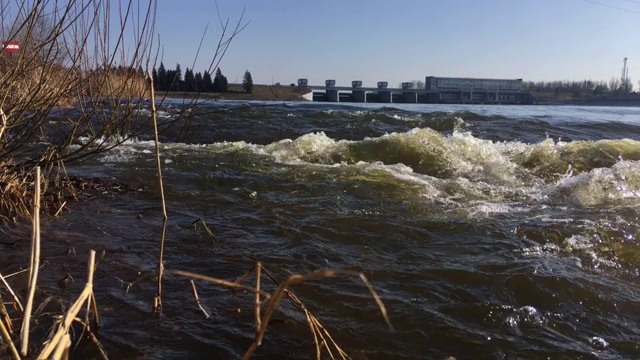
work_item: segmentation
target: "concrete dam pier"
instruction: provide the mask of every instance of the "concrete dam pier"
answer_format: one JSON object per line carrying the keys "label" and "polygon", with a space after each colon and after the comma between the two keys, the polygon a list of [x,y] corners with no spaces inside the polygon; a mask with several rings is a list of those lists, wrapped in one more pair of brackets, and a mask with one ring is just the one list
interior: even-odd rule
{"label": "concrete dam pier", "polygon": [[389,88],[386,81],[377,82],[377,87],[363,87],[361,80],[352,81],[351,87],[343,86],[336,86],[335,80],[326,80],[324,86],[316,86],[308,85],[307,79],[298,79],[298,85],[310,88],[313,92],[313,101],[337,102],[376,103],[427,103],[431,104],[440,103],[479,104],[535,104],[536,100],[532,93],[523,91],[523,79],[490,79],[468,78],[451,78],[428,76],[425,80],[425,88],[415,88],[412,82],[402,83],[402,88]]}

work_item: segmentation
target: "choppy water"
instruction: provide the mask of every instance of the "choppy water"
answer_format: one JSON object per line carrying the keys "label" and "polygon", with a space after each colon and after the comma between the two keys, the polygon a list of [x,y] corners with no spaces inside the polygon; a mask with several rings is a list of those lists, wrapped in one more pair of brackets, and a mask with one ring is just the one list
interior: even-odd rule
{"label": "choppy water", "polygon": [[[640,198],[640,108],[523,106],[348,106],[340,104],[292,103],[283,104],[220,102],[196,108],[188,130],[174,125],[160,138],[169,216],[165,266],[232,280],[260,261],[279,278],[323,268],[362,270],[383,298],[396,331],[388,330],[366,288],[353,278],[341,277],[295,286],[296,293],[353,359],[440,359],[451,355],[461,359],[640,359],[639,212]],[[144,190],[75,204],[61,218],[44,225],[43,250],[48,269],[41,281],[43,294],[52,293],[70,299],[82,289],[87,249],[106,250],[96,286],[103,324],[99,336],[112,358],[238,358],[253,340],[252,296],[197,281],[199,294],[213,316],[205,320],[195,305],[188,280],[170,274],[164,281],[164,317],[158,321],[149,315],[155,290],[153,275],[157,260],[161,218],[155,178],[154,143],[144,135],[89,162],[67,169],[73,174],[114,177]],[[303,314],[285,302],[255,358],[312,358],[316,352]],[[2,272],[26,264],[27,240],[0,254]],[[218,237],[217,245],[191,223],[202,216]],[[163,121],[169,121],[180,112],[179,101],[161,108]],[[62,291],[54,282],[69,271],[77,281]],[[29,232],[19,227],[6,230],[14,238]],[[136,282],[127,292],[122,282]]]}

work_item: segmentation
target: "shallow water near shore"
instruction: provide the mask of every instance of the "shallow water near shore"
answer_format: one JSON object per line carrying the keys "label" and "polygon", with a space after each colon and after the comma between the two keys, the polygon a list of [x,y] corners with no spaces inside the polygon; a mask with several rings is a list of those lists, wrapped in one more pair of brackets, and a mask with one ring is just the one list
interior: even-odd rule
{"label": "shallow water near shore", "polygon": [[[640,108],[624,107],[412,105],[229,102],[206,103],[193,111],[190,127],[172,126],[160,136],[168,216],[165,267],[233,280],[260,261],[277,279],[322,268],[358,270],[365,274],[383,299],[396,330],[389,330],[365,286],[357,278],[339,277],[297,285],[293,290],[353,359],[412,359],[456,357],[460,359],[611,359],[640,357],[639,207],[640,203]],[[162,215],[155,177],[154,142],[145,134],[92,160],[68,167],[70,175],[115,178],[140,190],[69,204],[61,217],[42,224],[43,271],[39,282],[41,299],[50,294],[72,301],[84,285],[86,253],[90,248],[106,254],[95,277],[96,296],[102,322],[99,337],[111,358],[239,358],[253,341],[253,296],[197,281],[199,295],[212,317],[206,320],[194,301],[188,279],[169,274],[164,278],[163,318],[151,317]],[[254,358],[312,359],[316,350],[303,313],[285,300]],[[20,240],[13,248],[0,244],[0,270],[4,275],[28,264],[29,226],[6,226],[0,234],[5,242]],[[162,121],[171,121],[181,109],[179,100],[160,106]],[[216,235],[216,242],[192,222],[202,217]],[[75,280],[62,290],[56,282],[69,272]],[[81,357],[93,356],[89,345]]]}

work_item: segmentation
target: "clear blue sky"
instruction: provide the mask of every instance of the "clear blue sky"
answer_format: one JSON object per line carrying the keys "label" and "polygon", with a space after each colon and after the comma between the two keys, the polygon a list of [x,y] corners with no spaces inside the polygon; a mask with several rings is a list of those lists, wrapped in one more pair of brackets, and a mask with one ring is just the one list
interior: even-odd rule
{"label": "clear blue sky", "polygon": [[[377,81],[388,81],[392,87],[403,81],[420,80],[429,75],[505,78],[523,78],[527,80],[607,80],[614,76],[620,77],[623,57],[628,57],[629,74],[636,88],[640,79],[640,0],[497,0],[313,0],[217,0],[221,17],[233,23],[239,19],[242,9],[246,8],[244,20],[251,23],[234,40],[221,63],[221,69],[230,82],[241,81],[246,68],[251,72],[255,83],[281,82],[286,85],[304,76],[312,84],[323,84],[325,79],[335,79],[338,85],[350,85],[351,80],[362,80],[365,86],[374,86]],[[220,30],[214,0],[191,0],[187,1],[159,0],[157,26],[164,49],[163,61],[169,69],[180,63],[183,70],[192,67],[199,41],[207,24],[209,29],[195,69],[202,72],[212,57]]]}

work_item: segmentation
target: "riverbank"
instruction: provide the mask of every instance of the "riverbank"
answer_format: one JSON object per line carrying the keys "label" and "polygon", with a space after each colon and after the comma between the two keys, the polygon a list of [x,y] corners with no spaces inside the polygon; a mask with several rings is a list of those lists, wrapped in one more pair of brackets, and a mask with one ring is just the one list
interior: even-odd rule
{"label": "riverbank", "polygon": [[570,99],[566,100],[549,100],[541,101],[537,104],[542,105],[560,105],[583,106],[603,106],[640,107],[640,99]]}
{"label": "riverbank", "polygon": [[531,93],[538,99],[538,105],[561,105],[584,106],[632,106],[630,107],[640,106],[640,95],[634,93],[622,96],[575,96],[570,93],[558,93],[558,94],[543,92],[535,92]]}
{"label": "riverbank", "polygon": [[[241,84],[229,84],[229,91],[222,93],[169,92],[167,93],[167,97],[172,98],[193,98],[197,97],[201,99],[237,100],[272,101],[306,101],[303,95],[312,91],[305,87],[282,85],[274,85],[254,84],[252,93],[246,93]],[[161,94],[156,96],[163,96]]]}

